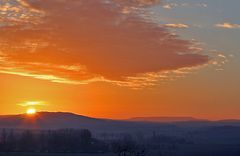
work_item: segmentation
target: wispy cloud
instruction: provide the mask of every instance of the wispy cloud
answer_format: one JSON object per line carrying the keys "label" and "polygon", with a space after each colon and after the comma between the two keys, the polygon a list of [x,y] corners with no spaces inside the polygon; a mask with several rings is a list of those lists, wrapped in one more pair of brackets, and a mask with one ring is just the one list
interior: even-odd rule
{"label": "wispy cloud", "polygon": [[166,27],[177,28],[189,28],[189,25],[179,23],[173,24],[175,23],[170,24],[172,23],[168,24],[165,24]]}
{"label": "wispy cloud", "polygon": [[196,2],[188,3],[173,3],[165,2],[163,1],[162,7],[166,9],[172,9],[178,7],[203,7],[204,8],[208,6],[206,3],[194,3]]}
{"label": "wispy cloud", "polygon": [[46,106],[46,102],[42,101],[27,101],[20,103],[17,105],[24,107],[37,106]]}
{"label": "wispy cloud", "polygon": [[229,29],[233,29],[240,28],[240,24],[236,24],[225,22],[227,23],[217,24],[215,25],[216,27]]}

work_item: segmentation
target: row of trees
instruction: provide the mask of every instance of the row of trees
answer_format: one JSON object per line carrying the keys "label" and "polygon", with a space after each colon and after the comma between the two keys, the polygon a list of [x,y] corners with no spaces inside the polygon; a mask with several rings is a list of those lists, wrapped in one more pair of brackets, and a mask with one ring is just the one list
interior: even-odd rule
{"label": "row of trees", "polygon": [[[121,135],[112,139],[97,139],[93,137],[91,132],[87,129],[77,130],[72,129],[52,130],[44,130],[40,131],[34,130],[8,130],[4,129],[1,131],[0,129],[0,152],[21,152],[44,153],[100,153],[111,152],[115,153],[119,156],[145,156],[147,152],[146,149],[158,150],[176,150],[176,144],[187,144],[186,140],[173,137],[170,137],[153,134],[152,136],[146,137],[135,137],[129,134]],[[158,155],[162,155],[160,151]]]}
{"label": "row of trees", "polygon": [[103,142],[93,138],[91,132],[85,129],[81,130],[66,129],[62,130],[37,131],[29,131],[31,130],[21,131],[7,130],[3,129],[1,134],[0,141],[0,151],[3,152],[47,152],[45,153],[52,152],[74,153],[77,152],[104,152],[108,151],[108,146]]}
{"label": "row of trees", "polygon": [[118,156],[145,156],[146,154],[146,148],[145,150],[144,146],[137,144],[136,143],[132,138],[130,135],[127,135],[121,139],[113,141],[112,143],[111,141],[111,149],[113,152],[118,154]]}
{"label": "row of trees", "polygon": [[98,139],[93,138],[92,134],[89,130],[85,129],[81,130],[67,129],[59,130],[39,131],[27,130],[23,131],[17,130],[9,130],[3,129],[0,133],[0,152],[21,152],[44,153],[96,153],[113,152],[120,156],[145,156],[146,151],[143,147],[137,144],[131,136],[127,135],[125,137],[110,141],[102,141]]}

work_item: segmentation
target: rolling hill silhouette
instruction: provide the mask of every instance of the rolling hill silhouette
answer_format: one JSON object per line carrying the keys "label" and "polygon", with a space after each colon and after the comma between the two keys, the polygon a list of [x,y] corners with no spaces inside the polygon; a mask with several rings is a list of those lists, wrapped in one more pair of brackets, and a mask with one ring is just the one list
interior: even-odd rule
{"label": "rolling hill silhouette", "polygon": [[162,129],[171,127],[174,125],[164,124],[145,123],[137,122],[125,121],[105,119],[101,119],[93,118],[85,116],[73,114],[74,113],[60,112],[40,112],[33,116],[24,114],[16,115],[12,115],[0,116],[0,128],[23,129],[64,129],[68,128],[77,129],[88,129],[92,131],[105,132],[123,132],[136,131],[136,129],[140,129],[144,131],[147,131],[153,129]]}
{"label": "rolling hill silhouette", "polygon": [[134,118],[127,120],[119,120],[101,119],[84,116],[71,113],[63,112],[40,112],[35,115],[31,116],[25,114],[15,115],[4,115],[0,116],[0,128],[17,129],[64,129],[68,128],[75,129],[88,129],[94,132],[139,132],[137,131],[152,133],[153,131],[157,131],[163,133],[172,133],[177,134],[183,133],[184,129],[193,128],[215,126],[226,126],[224,125],[239,126],[240,122],[239,120],[231,120],[213,121],[201,120],[189,117],[166,117],[144,118]]}
{"label": "rolling hill silhouette", "polygon": [[129,121],[144,122],[159,122],[161,123],[166,122],[164,123],[171,122],[181,122],[196,121],[203,121],[202,119],[198,119],[191,117],[134,117],[136,118],[131,118],[127,120]]}

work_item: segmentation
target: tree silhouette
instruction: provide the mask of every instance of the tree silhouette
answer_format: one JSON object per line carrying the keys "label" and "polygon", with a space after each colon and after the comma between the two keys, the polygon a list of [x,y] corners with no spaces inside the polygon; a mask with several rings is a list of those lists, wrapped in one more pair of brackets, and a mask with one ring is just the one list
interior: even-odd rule
{"label": "tree silhouette", "polygon": [[23,132],[20,138],[19,145],[21,151],[32,152],[34,152],[35,148],[34,136],[32,132],[29,130],[27,130]]}

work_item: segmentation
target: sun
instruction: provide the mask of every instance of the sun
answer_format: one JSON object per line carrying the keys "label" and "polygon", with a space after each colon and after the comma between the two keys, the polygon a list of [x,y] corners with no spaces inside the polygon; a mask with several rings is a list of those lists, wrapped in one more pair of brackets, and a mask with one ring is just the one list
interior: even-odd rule
{"label": "sun", "polygon": [[36,114],[37,110],[34,108],[29,108],[28,110],[27,108],[26,114],[31,115],[32,115]]}

